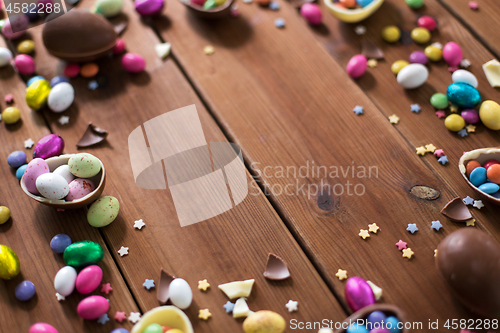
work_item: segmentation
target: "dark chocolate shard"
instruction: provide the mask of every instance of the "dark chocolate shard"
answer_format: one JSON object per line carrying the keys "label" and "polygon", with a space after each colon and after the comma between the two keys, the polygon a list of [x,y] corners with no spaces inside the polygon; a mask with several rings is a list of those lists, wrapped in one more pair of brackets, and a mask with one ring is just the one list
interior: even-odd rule
{"label": "dark chocolate shard", "polygon": [[91,123],[89,123],[89,124],[86,131],[76,145],[79,148],[83,148],[91,146],[99,143],[103,141],[107,138],[108,134],[108,132],[96,126]]}
{"label": "dark chocolate shard", "polygon": [[271,253],[270,252],[267,262],[265,271],[263,274],[265,278],[272,280],[284,280],[291,276],[287,266],[283,260],[279,257]]}
{"label": "dark chocolate shard", "polygon": [[450,219],[455,221],[462,222],[472,219],[472,216],[469,211],[467,207],[464,203],[461,198],[457,197],[449,202],[442,208],[441,213],[442,214]]}
{"label": "dark chocolate shard", "polygon": [[161,269],[161,273],[159,283],[158,282],[157,297],[158,301],[162,304],[164,304],[168,301],[169,297],[169,288],[170,284],[175,278],[175,277],[165,271],[166,270]]}
{"label": "dark chocolate shard", "polygon": [[363,39],[361,42],[361,54],[365,55],[367,59],[375,59],[379,60],[380,59],[384,59],[384,54],[382,50],[378,47],[369,41],[370,40]]}

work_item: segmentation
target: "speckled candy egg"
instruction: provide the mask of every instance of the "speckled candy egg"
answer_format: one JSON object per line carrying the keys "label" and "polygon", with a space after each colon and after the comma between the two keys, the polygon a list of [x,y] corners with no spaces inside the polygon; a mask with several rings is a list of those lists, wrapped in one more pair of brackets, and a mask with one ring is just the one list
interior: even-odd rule
{"label": "speckled candy egg", "polygon": [[463,54],[461,49],[459,45],[454,42],[448,42],[443,48],[443,57],[447,63],[451,66],[458,66],[463,57]]}
{"label": "speckled candy egg", "polygon": [[122,58],[121,63],[123,68],[127,71],[131,73],[138,73],[142,72],[145,68],[146,64],[144,58],[137,54],[131,53],[126,53]]}
{"label": "speckled candy egg", "polygon": [[447,99],[453,104],[459,107],[466,108],[472,108],[478,104],[481,100],[480,94],[478,90],[472,86],[466,83],[462,83],[454,83],[448,86],[447,93]]}
{"label": "speckled candy egg", "polygon": [[10,64],[12,60],[13,56],[11,51],[6,48],[2,47],[0,47],[0,67],[3,67]]}
{"label": "speckled candy egg", "polygon": [[28,105],[34,110],[38,110],[42,108],[47,102],[48,97],[51,90],[50,83],[43,79],[35,80],[35,81],[29,85],[26,91],[26,101]]}
{"label": "speckled candy egg", "polygon": [[191,289],[189,285],[185,280],[180,278],[176,278],[170,283],[169,290],[169,296],[172,303],[174,305],[181,309],[187,309],[191,304],[193,296]]}
{"label": "speckled candy egg", "polygon": [[109,309],[109,303],[107,299],[101,296],[89,296],[80,302],[77,307],[77,311],[78,315],[84,319],[89,320],[95,320],[105,314]]}
{"label": "speckled candy egg", "polygon": [[479,111],[479,115],[482,122],[487,128],[494,130],[500,130],[500,105],[492,100],[487,100],[482,103]]}
{"label": "speckled candy egg", "polygon": [[58,135],[54,134],[50,134],[43,137],[39,140],[35,146],[33,153],[33,158],[39,158],[46,159],[50,157],[57,156],[61,155],[63,151],[64,147],[64,140]]}
{"label": "speckled candy egg", "polygon": [[79,178],[75,179],[69,183],[69,192],[65,199],[67,201],[71,201],[82,198],[87,195],[94,191],[95,187],[94,183],[91,180],[82,178]]}
{"label": "speckled candy egg", "polygon": [[474,74],[466,70],[460,69],[455,71],[454,71],[452,75],[452,81],[455,83],[466,83],[474,87],[476,89],[478,85],[478,81]]}
{"label": "speckled candy egg", "polygon": [[69,159],[68,163],[71,173],[77,177],[82,178],[89,178],[94,176],[98,174],[101,169],[101,165],[99,160],[94,156],[90,154],[86,153],[80,153],[74,155]]}
{"label": "speckled candy egg", "polygon": [[122,11],[123,5],[123,0],[98,0],[95,4],[95,12],[102,15],[107,18],[116,16],[117,15]]}
{"label": "speckled candy egg", "polygon": [[134,2],[136,11],[142,16],[151,16],[159,14],[162,10],[165,4],[165,0],[137,0]]}
{"label": "speckled candy egg", "polygon": [[103,275],[103,271],[99,266],[95,265],[91,265],[83,269],[78,275],[76,279],[76,288],[79,293],[84,294],[88,294],[94,291],[100,284],[102,280]]}
{"label": "speckled candy egg", "polygon": [[33,283],[30,281],[25,280],[18,284],[15,289],[15,296],[18,300],[23,301],[27,301],[31,299],[35,294],[36,293],[36,289]]}
{"label": "speckled candy egg", "polygon": [[245,333],[280,333],[284,332],[286,327],[286,323],[283,317],[277,313],[270,311],[266,310],[262,310],[253,313],[248,316],[243,323],[243,329]]}
{"label": "speckled candy egg", "polygon": [[5,22],[2,28],[2,33],[5,38],[10,39],[15,39],[19,38],[24,35],[25,31],[29,28],[29,20],[27,16],[23,14],[19,14],[17,15],[11,15]]}
{"label": "speckled candy egg", "polygon": [[322,14],[319,6],[313,3],[306,3],[301,7],[300,12],[301,14],[308,23],[312,25],[317,25],[321,24],[322,20]]}
{"label": "speckled candy egg", "polygon": [[50,243],[50,246],[52,250],[56,253],[63,253],[68,246],[72,243],[71,239],[68,235],[64,234],[56,234],[52,239]]}
{"label": "speckled candy egg", "polygon": [[352,277],[347,280],[345,287],[345,295],[346,301],[349,306],[351,310],[355,312],[364,307],[375,303],[375,297],[373,292],[369,284],[365,280],[360,277]]}
{"label": "speckled candy egg", "polygon": [[14,65],[19,73],[23,75],[32,75],[35,71],[36,67],[34,59],[30,56],[25,54],[18,54],[14,59]]}
{"label": "speckled candy egg", "polygon": [[479,115],[479,114],[476,110],[472,109],[467,109],[469,110],[463,110],[461,113],[462,118],[468,123],[471,124],[477,123],[480,120]]}
{"label": "speckled candy egg", "polygon": [[397,79],[398,83],[406,89],[412,89],[417,88],[423,85],[426,81],[428,77],[428,69],[424,65],[420,64],[410,64],[401,69],[397,75]]}
{"label": "speckled candy egg", "polygon": [[65,179],[61,176],[56,174],[50,173],[46,173],[39,176],[36,181],[36,187],[40,194],[45,198],[55,200],[59,200],[63,198],[68,194],[69,190],[68,184]]}
{"label": "speckled candy egg", "polygon": [[[69,185],[76,177],[70,172],[69,165],[65,164],[56,168],[53,172],[54,174],[58,174],[64,178],[65,178]],[[71,193],[71,189],[70,187],[70,191]]]}
{"label": "speckled candy egg", "polygon": [[31,326],[29,332],[27,333],[58,333],[58,332],[54,327],[49,324],[45,323],[36,323]]}
{"label": "speckled candy egg", "polygon": [[362,76],[365,72],[367,68],[367,60],[365,56],[360,54],[353,56],[349,61],[346,68],[348,75],[352,77],[353,78],[358,78]]}
{"label": "speckled candy egg", "polygon": [[114,221],[118,215],[120,206],[118,200],[114,197],[110,196],[106,196],[99,199],[92,204],[89,209],[87,215],[87,219],[90,225],[94,227],[103,227],[108,225]]}
{"label": "speckled candy egg", "polygon": [[74,100],[74,96],[75,92],[73,87],[70,83],[66,82],[61,82],[51,89],[48,98],[47,102],[50,109],[54,112],[59,113],[64,111],[70,107]]}
{"label": "speckled candy egg", "polygon": [[39,176],[43,174],[49,173],[49,168],[47,164],[42,158],[36,158],[29,162],[24,174],[23,179],[26,188],[31,194],[39,195],[39,192],[36,187],[36,181]]}
{"label": "speckled candy egg", "polygon": [[26,163],[26,154],[22,151],[15,151],[8,155],[7,161],[10,167],[17,168]]}
{"label": "speckled candy egg", "polygon": [[9,280],[15,278],[19,274],[20,270],[20,263],[18,258],[16,254],[12,249],[5,245],[0,245],[0,278],[5,280]]}
{"label": "speckled candy egg", "polygon": [[424,52],[419,51],[415,51],[411,53],[409,57],[409,61],[412,63],[417,63],[425,65],[428,61],[428,59]]}
{"label": "speckled candy egg", "polygon": [[64,252],[64,260],[66,264],[78,268],[87,266],[92,264],[96,264],[103,259],[104,255],[104,251],[100,245],[94,242],[90,241],[82,241],[71,244],[67,247]]}

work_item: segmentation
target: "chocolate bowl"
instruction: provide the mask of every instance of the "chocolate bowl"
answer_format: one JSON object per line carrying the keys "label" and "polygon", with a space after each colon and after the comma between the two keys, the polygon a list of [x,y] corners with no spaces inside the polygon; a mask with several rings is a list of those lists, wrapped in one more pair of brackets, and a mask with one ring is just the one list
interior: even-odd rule
{"label": "chocolate bowl", "polygon": [[463,154],[459,161],[459,170],[469,186],[471,187],[480,195],[485,199],[490,202],[500,206],[500,199],[496,198],[489,194],[485,193],[481,191],[475,186],[470,182],[466,174],[466,166],[469,161],[474,160],[478,161],[482,166],[484,162],[493,159],[500,161],[500,148],[483,148],[470,151]]}
{"label": "chocolate bowl", "polygon": [[211,9],[207,10],[200,6],[195,4],[192,4],[190,0],[178,0],[182,3],[187,7],[190,12],[199,17],[209,19],[216,19],[225,17],[230,15],[231,8],[235,0],[228,0],[222,5],[218,7]]}
{"label": "chocolate bowl", "polygon": [[[55,208],[66,209],[75,209],[90,205],[92,203],[99,198],[103,191],[105,186],[105,169],[103,163],[99,160],[101,167],[101,171],[96,176],[89,178],[94,184],[98,184],[95,190],[82,198],[71,201],[65,201],[64,199],[56,200],[49,199],[30,193],[27,189],[24,183],[24,174],[20,182],[22,190],[31,198],[41,203]],[[49,171],[52,172],[58,167],[68,163],[69,159],[76,154],[67,154],[54,157],[52,157],[45,160],[49,167]]]}
{"label": "chocolate bowl", "polygon": [[[402,310],[398,307],[394,305],[388,304],[373,304],[365,307],[357,311],[347,318],[346,318],[342,324],[342,327],[348,327],[349,323],[355,323],[359,319],[366,319],[368,315],[372,312],[377,310],[383,312],[387,316],[394,316],[398,318],[400,322],[406,323],[406,316]],[[346,333],[346,329],[341,328],[334,332],[337,333]],[[400,333],[410,333],[410,329],[403,328]]]}

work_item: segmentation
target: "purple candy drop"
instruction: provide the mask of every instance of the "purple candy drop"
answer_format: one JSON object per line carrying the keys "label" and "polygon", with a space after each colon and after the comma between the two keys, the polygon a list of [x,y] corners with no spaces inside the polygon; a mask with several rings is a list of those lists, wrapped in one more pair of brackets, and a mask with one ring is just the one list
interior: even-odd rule
{"label": "purple candy drop", "polygon": [[345,295],[347,303],[352,311],[357,311],[364,307],[375,303],[375,297],[373,292],[371,288],[365,280],[360,277],[352,277],[347,280],[345,288]]}
{"label": "purple candy drop", "polygon": [[409,61],[412,63],[416,63],[423,64],[423,65],[427,64],[428,60],[427,56],[423,52],[419,51],[414,51],[416,52],[412,52],[409,57]]}
{"label": "purple candy drop", "polygon": [[461,113],[462,118],[468,123],[472,124],[476,123],[480,120],[479,115],[477,111],[473,109],[466,109],[468,110],[463,110]]}
{"label": "purple candy drop", "polygon": [[49,134],[40,139],[35,146],[33,154],[33,158],[39,158],[46,159],[50,157],[57,156],[61,155],[63,151],[64,147],[64,140],[59,136],[55,134]]}

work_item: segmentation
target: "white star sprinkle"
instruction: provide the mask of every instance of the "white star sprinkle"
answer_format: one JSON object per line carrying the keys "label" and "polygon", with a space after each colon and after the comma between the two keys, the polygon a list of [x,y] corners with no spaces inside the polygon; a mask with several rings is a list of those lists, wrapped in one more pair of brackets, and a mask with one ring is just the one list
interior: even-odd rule
{"label": "white star sprinkle", "polygon": [[287,304],[285,305],[287,308],[289,312],[297,311],[298,309],[298,301],[289,300]]}
{"label": "white star sprinkle", "polygon": [[480,208],[484,207],[484,205],[481,200],[475,200],[473,206],[474,207],[479,208],[477,209],[482,209]]}
{"label": "white star sprinkle", "polygon": [[430,45],[438,48],[441,49],[443,49],[443,45],[441,43],[437,42],[433,43]]}
{"label": "white star sprinkle", "polygon": [[59,301],[64,301],[65,299],[65,297],[58,293],[54,294],[56,295],[58,301],[61,302]]}
{"label": "white star sprinkle", "polygon": [[69,122],[69,117],[67,116],[61,116],[58,120],[58,122],[62,125],[68,124]]}
{"label": "white star sprinkle", "polygon": [[128,318],[129,321],[135,324],[136,323],[140,320],[141,316],[139,312],[131,312],[129,317]]}
{"label": "white star sprinkle", "polygon": [[33,147],[34,143],[34,141],[30,138],[26,140],[25,139],[24,144],[25,148],[29,149]]}
{"label": "white star sprinkle", "polygon": [[468,59],[462,59],[459,65],[464,68],[466,68],[470,67],[471,63]]}
{"label": "white star sprinkle", "polygon": [[120,255],[121,256],[123,257],[124,255],[128,255],[128,252],[129,248],[127,247],[122,246],[118,252]]}
{"label": "white star sprinkle", "polygon": [[366,28],[366,27],[362,25],[357,25],[359,26],[356,26],[354,30],[357,35],[363,35],[365,34],[367,29]]}
{"label": "white star sprinkle", "polygon": [[134,228],[136,228],[140,230],[145,226],[145,224],[142,219],[138,219],[140,220],[136,220],[134,224]]}

